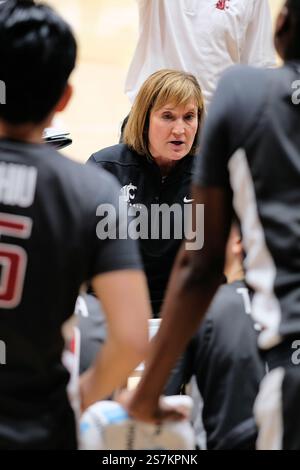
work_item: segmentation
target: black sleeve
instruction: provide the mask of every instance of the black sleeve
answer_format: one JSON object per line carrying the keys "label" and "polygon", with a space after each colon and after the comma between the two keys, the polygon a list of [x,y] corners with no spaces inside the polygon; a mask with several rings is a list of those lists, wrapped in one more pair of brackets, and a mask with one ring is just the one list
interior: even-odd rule
{"label": "black sleeve", "polygon": [[230,188],[229,178],[228,163],[231,156],[240,148],[244,148],[251,133],[252,127],[257,123],[257,116],[261,110],[262,96],[265,92],[264,81],[262,77],[262,72],[250,67],[242,66],[236,66],[229,69],[222,77],[210,107],[207,119],[202,134],[200,152],[196,159],[195,168],[194,184],[202,187],[211,186]]}
{"label": "black sleeve", "polygon": [[123,155],[122,150],[124,151],[125,147],[123,145],[121,150],[121,145],[117,145],[102,150],[91,155],[91,156],[87,162],[87,166],[92,166],[102,170],[103,169],[114,176],[122,187],[122,177],[124,173],[124,166],[119,163],[123,159]]}
{"label": "black sleeve", "polygon": [[94,173],[94,181],[91,181],[90,190],[93,200],[89,209],[89,220],[90,240],[94,240],[91,247],[91,276],[110,271],[129,269],[142,269],[138,246],[137,242],[129,238],[127,230],[128,225],[126,204],[120,197],[119,185],[113,176],[104,171]]}

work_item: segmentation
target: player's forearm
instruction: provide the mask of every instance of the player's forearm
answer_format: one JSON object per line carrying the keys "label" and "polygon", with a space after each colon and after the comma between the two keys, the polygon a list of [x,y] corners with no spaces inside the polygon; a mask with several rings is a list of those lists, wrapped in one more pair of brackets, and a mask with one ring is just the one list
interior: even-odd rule
{"label": "player's forearm", "polygon": [[100,400],[108,396],[117,388],[124,385],[129,374],[139,363],[143,361],[148,351],[148,326],[147,321],[150,315],[150,307],[145,276],[140,270],[119,270],[105,273],[94,278],[92,284],[96,294],[101,299],[103,309],[106,315],[108,332],[107,340],[91,369],[84,374],[81,380],[82,408],[85,408],[95,401]]}
{"label": "player's forearm", "polygon": [[95,402],[106,398],[110,395],[117,389],[125,385],[128,377],[134,368],[145,358],[146,350],[136,350],[131,346],[123,347],[119,344],[108,340],[104,346],[92,367],[81,376],[80,383],[82,410],[83,410]]}

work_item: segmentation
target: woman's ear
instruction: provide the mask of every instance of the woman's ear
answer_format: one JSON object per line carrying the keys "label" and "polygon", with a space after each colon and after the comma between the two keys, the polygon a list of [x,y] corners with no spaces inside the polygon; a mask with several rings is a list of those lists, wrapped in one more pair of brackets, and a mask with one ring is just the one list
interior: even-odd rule
{"label": "woman's ear", "polygon": [[291,18],[289,10],[286,4],[280,12],[277,18],[275,29],[274,39],[275,47],[280,57],[284,59],[285,52],[287,40],[287,36],[290,32],[292,28],[291,25]]}
{"label": "woman's ear", "polygon": [[65,109],[69,102],[72,96],[73,92],[73,87],[68,83],[65,88],[63,93],[56,106],[55,111],[56,112],[61,112]]}
{"label": "woman's ear", "polygon": [[243,251],[242,241],[240,236],[236,235],[235,235],[233,240],[232,247],[232,252],[235,256],[237,255],[241,255]]}
{"label": "woman's ear", "polygon": [[279,36],[289,30],[290,24],[290,15],[287,6],[283,6],[278,16],[275,27],[275,35],[279,35]]}

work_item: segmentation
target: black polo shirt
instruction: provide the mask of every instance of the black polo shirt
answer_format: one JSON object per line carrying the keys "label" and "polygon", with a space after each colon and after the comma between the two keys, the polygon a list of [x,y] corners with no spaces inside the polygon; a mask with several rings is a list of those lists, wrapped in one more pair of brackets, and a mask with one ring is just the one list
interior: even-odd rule
{"label": "black polo shirt", "polygon": [[[187,156],[181,160],[177,164],[166,178],[162,177],[160,170],[156,163],[145,156],[140,155],[133,151],[123,144],[119,144],[102,150],[90,156],[89,162],[105,169],[117,177],[122,187],[121,194],[128,204],[129,208],[129,215],[142,204],[148,209],[148,238],[139,238],[143,262],[148,282],[154,317],[158,316],[160,311],[167,284],[174,260],[184,235],[184,215],[189,211],[185,206],[190,205],[191,200],[189,192],[192,173],[193,157]],[[158,207],[164,204],[170,207],[176,203],[176,211],[169,218],[167,210],[165,216],[158,214]],[[167,225],[170,220],[170,234],[163,233],[163,221]]]}

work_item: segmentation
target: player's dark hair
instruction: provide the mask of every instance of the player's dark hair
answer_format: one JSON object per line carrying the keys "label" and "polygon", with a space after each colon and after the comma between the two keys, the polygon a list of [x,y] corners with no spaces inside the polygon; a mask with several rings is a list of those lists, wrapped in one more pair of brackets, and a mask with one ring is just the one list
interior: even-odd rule
{"label": "player's dark hair", "polygon": [[290,7],[298,18],[300,19],[300,0],[288,0],[288,7]]}
{"label": "player's dark hair", "polygon": [[288,26],[292,27],[293,35],[293,39],[290,43],[286,55],[288,59],[300,59],[300,0],[287,0],[287,6],[289,10],[291,19],[290,18],[291,24]]}
{"label": "player's dark hair", "polygon": [[29,122],[38,123],[44,120],[58,102],[66,86],[70,74],[74,67],[76,58],[76,42],[68,24],[48,6],[29,0],[8,0],[0,5],[0,80],[4,82],[6,93],[6,104],[0,104],[0,118],[12,124],[19,124]]}

